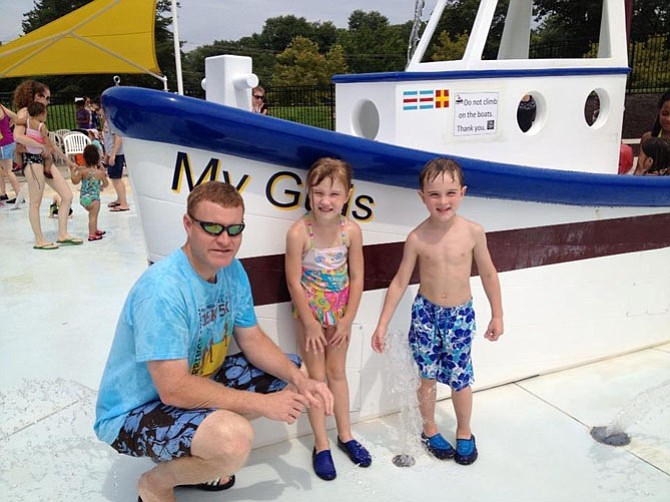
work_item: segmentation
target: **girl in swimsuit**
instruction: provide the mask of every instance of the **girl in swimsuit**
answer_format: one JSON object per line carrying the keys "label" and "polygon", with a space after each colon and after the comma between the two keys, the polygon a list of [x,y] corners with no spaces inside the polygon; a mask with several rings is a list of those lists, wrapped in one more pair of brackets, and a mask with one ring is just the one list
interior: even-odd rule
{"label": "girl in swimsuit", "polygon": [[88,211],[88,224],[89,232],[88,241],[96,241],[102,239],[105,232],[97,228],[100,206],[100,194],[102,189],[106,188],[109,184],[107,175],[101,164],[101,159],[99,150],[95,145],[91,144],[85,147],[83,154],[86,166],[76,168],[72,173],[71,180],[73,184],[77,184],[81,181],[80,204]]}
{"label": "girl in swimsuit", "polygon": [[[359,225],[341,214],[351,194],[352,169],[346,162],[330,158],[321,158],[308,170],[306,183],[308,200],[312,209],[292,225],[287,234],[285,264],[288,288],[292,299],[297,340],[307,369],[311,378],[327,382],[335,400],[334,412],[338,433],[337,444],[355,464],[365,468],[372,462],[368,451],[354,439],[351,432],[348,384],[345,371],[347,350],[350,342],[352,326],[361,298],[363,287],[363,267],[362,234]],[[319,478],[333,480],[336,474],[326,430],[326,418],[322,409],[311,406],[308,413],[315,440],[313,455],[313,467]]]}

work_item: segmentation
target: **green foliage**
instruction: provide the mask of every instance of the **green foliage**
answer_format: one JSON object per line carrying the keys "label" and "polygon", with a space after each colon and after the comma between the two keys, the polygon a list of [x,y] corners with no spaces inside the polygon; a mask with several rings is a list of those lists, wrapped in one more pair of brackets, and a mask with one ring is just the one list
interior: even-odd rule
{"label": "green foliage", "polygon": [[[267,19],[261,32],[236,40],[216,40],[183,55],[182,68],[185,92],[202,96],[201,82],[204,77],[204,62],[207,57],[224,54],[235,54],[253,57],[253,72],[258,75],[262,85],[326,83],[333,74],[399,71],[404,68],[412,21],[392,26],[386,17],[378,12],[359,10],[352,11],[346,29],[339,29],[330,22],[311,22],[302,17],[287,15]],[[581,57],[588,55],[598,40],[601,0],[534,0],[535,29],[531,35],[531,57]],[[670,2],[666,0],[635,0],[631,32],[631,42],[636,42],[631,81],[634,85],[653,84],[654,80],[667,82],[668,54],[660,51],[670,49]],[[481,0],[449,0],[423,60],[449,60],[461,57]],[[162,73],[168,77],[170,90],[176,89],[176,81],[170,0],[157,0],[155,28],[156,54]],[[26,33],[54,20],[92,1],[88,0],[34,0],[33,9],[23,15],[22,27]],[[66,91],[94,96],[112,84],[112,75],[82,75],[38,78],[46,82],[54,93]],[[496,9],[492,28],[484,50],[483,58],[495,59],[509,0],[501,0]],[[137,85],[162,89],[162,83],[148,75],[121,75],[123,85]],[[10,91],[23,79],[1,79],[0,91]]]}
{"label": "green foliage", "polygon": [[312,106],[280,106],[270,108],[270,116],[325,129],[333,129],[333,107],[330,105],[316,105]]}
{"label": "green foliage", "polygon": [[433,61],[445,61],[462,59],[468,41],[469,35],[465,33],[455,36],[454,39],[445,31],[440,34],[438,38],[438,43],[435,45],[432,56]]}
{"label": "green foliage", "polygon": [[663,36],[653,36],[644,42],[633,42],[631,45],[631,59],[629,63],[632,67],[632,71],[629,78],[629,88],[639,91],[644,90],[655,90],[661,88],[668,88],[670,85],[670,50],[668,47],[666,38]]}
{"label": "green foliage", "polygon": [[407,45],[411,28],[411,22],[401,25],[390,26],[388,18],[375,11],[367,12],[356,10],[350,16],[348,22],[348,29],[340,32],[339,42],[343,49],[348,66],[353,73],[359,73],[389,71],[400,71],[405,67]]}
{"label": "green foliage", "polygon": [[656,35],[664,35],[666,38],[666,46],[670,46],[670,3],[666,0],[635,0],[633,7],[633,17],[631,27],[630,38],[631,42],[644,42]]}
{"label": "green foliage", "polygon": [[[539,25],[536,31],[541,39],[542,44],[566,46],[563,57],[571,57],[578,58],[589,51],[591,44],[598,41],[601,16],[601,8],[602,0],[534,0],[534,13],[538,20]],[[565,40],[570,41],[569,47],[565,45]]]}
{"label": "green foliage", "polygon": [[298,85],[328,85],[334,73],[343,73],[347,71],[341,47],[335,46],[325,55],[318,53],[319,48],[316,43],[302,36],[297,36],[283,52],[277,56],[277,63],[271,83],[275,86]]}
{"label": "green foliage", "polygon": [[[458,47],[453,46],[449,57],[444,58],[445,42],[441,37],[444,32],[452,43],[460,44],[464,42],[466,44],[480,4],[480,0],[449,0],[446,5],[441,18],[437,25],[433,38],[424,55],[424,61],[428,61],[460,59],[464,51],[464,47],[459,57],[452,57],[458,53]],[[484,49],[483,58],[488,59],[496,59],[509,0],[500,0],[495,11],[491,30]]]}

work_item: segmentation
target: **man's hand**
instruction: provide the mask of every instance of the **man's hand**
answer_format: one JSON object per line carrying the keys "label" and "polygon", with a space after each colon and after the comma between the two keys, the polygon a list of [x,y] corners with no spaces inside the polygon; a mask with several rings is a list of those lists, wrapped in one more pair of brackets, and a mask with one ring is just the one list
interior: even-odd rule
{"label": "man's hand", "polygon": [[303,378],[297,386],[297,389],[300,394],[307,399],[307,406],[314,406],[318,408],[323,408],[325,415],[333,415],[334,398],[326,383],[308,378]]}
{"label": "man's hand", "polygon": [[308,399],[297,392],[285,389],[281,391],[264,395],[263,406],[260,414],[268,419],[285,422],[288,424],[293,424],[305,409],[308,404]]}

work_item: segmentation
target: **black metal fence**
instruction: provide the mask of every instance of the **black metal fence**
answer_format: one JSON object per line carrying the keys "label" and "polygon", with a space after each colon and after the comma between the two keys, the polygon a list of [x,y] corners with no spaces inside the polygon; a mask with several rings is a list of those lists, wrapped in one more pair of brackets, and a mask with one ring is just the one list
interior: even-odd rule
{"label": "black metal fence", "polygon": [[[266,101],[271,116],[326,129],[334,130],[335,93],[333,84],[325,86],[287,86],[266,88]],[[74,104],[74,99],[82,94],[59,93],[52,90],[51,102],[47,113],[47,126],[49,130],[66,129],[76,129],[76,110]],[[12,93],[0,92],[0,103],[12,109]],[[194,97],[204,98],[204,94],[190,94]]]}
{"label": "black metal fence", "polygon": [[[670,35],[661,35],[649,38],[646,42],[631,42],[628,46],[628,60],[631,71],[628,76],[627,93],[646,93],[663,92],[670,88]],[[589,43],[587,39],[572,39],[562,43],[538,44],[531,45],[528,56],[532,59],[545,58],[549,59],[566,58],[597,57],[598,44]]]}
{"label": "black metal fence", "polygon": [[670,88],[670,35],[651,37],[645,42],[634,42],[629,44],[628,51],[628,61],[632,71],[629,75],[627,83],[627,91],[632,93],[647,92],[662,92]]}
{"label": "black metal fence", "polygon": [[[74,129],[77,127],[76,122],[76,110],[74,104],[74,97],[81,97],[81,93],[76,95],[72,94],[52,92],[50,104],[48,108],[47,119],[46,123],[48,129],[54,131],[60,129]],[[9,108],[14,109],[12,101],[13,97],[12,92],[0,92],[0,103]]]}
{"label": "black metal fence", "polygon": [[266,89],[266,102],[268,106],[268,115],[321,128],[335,130],[335,92],[334,85],[327,86],[300,86],[270,87]]}
{"label": "black metal fence", "polygon": [[[266,86],[266,99],[269,109],[269,115],[288,120],[331,130],[335,129],[335,95],[334,84],[325,86],[288,86],[274,87]],[[629,43],[629,64],[632,70],[628,77],[627,90],[628,94],[645,93],[660,93],[670,89],[670,44],[667,36],[659,36],[644,42]],[[54,92],[52,88],[52,99],[48,114],[47,125],[50,130],[65,129],[72,129],[76,127],[74,100],[74,94]],[[548,58],[567,57],[576,52],[575,45],[581,41],[570,41],[563,45],[542,46],[538,45],[531,47],[530,58]],[[0,92],[0,103],[11,107],[12,95],[6,92]],[[203,98],[203,92],[192,96]],[[592,51],[597,49],[592,45]]]}

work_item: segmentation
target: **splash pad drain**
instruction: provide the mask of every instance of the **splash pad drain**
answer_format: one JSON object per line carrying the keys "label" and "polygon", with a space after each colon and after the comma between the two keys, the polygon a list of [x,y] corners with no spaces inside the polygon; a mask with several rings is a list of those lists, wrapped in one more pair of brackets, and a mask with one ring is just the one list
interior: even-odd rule
{"label": "splash pad drain", "polygon": [[628,434],[622,431],[608,427],[602,426],[592,427],[590,434],[597,442],[611,446],[624,446],[629,444],[631,440]]}
{"label": "splash pad drain", "polygon": [[405,454],[400,454],[393,457],[392,461],[395,466],[400,467],[410,467],[415,464],[415,460],[413,456]]}

